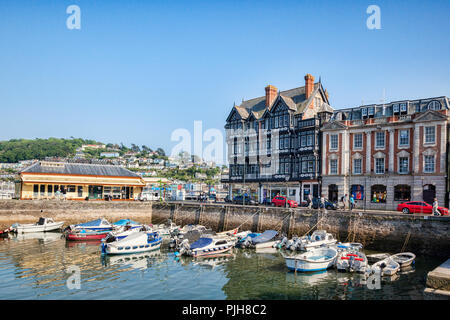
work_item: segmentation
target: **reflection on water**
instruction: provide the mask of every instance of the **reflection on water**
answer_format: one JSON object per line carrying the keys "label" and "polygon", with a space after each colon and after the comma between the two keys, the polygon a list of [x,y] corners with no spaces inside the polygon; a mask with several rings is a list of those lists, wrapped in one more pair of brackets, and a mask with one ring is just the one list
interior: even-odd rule
{"label": "reflection on water", "polygon": [[[340,273],[334,270],[304,274],[288,271],[281,254],[277,249],[248,250],[234,249],[230,252],[208,257],[177,257],[164,246],[160,250],[153,252],[105,257],[100,254],[100,241],[68,242],[58,233],[37,233],[12,236],[8,239],[0,239],[0,291],[3,299],[394,299],[423,299],[423,291],[427,272],[433,269],[443,262],[417,257],[415,266],[404,270],[394,277],[381,279],[381,289],[372,290],[367,287],[368,278],[359,274]],[[66,283],[70,276],[66,271],[69,266],[79,266],[81,273],[81,289],[69,290]]]}

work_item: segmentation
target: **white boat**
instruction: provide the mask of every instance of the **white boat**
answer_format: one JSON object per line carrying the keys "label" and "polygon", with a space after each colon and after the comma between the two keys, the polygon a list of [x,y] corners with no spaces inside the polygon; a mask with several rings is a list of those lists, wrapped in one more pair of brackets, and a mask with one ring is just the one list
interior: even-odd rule
{"label": "white boat", "polygon": [[414,261],[416,257],[416,255],[410,252],[407,252],[403,253],[399,253],[391,256],[391,258],[399,264],[401,268],[404,268],[410,266]]}
{"label": "white boat", "polygon": [[298,254],[291,256],[285,256],[285,261],[287,266],[289,270],[304,272],[309,272],[316,271],[325,270],[334,266],[336,260],[337,254],[337,250],[333,248],[329,247],[324,247],[311,250],[304,253]]}
{"label": "white boat", "polygon": [[301,242],[300,249],[306,251],[314,249],[323,246],[331,245],[336,244],[337,241],[332,234],[329,233],[324,230],[317,230],[313,232],[313,234],[309,237],[304,237],[300,239]]}
{"label": "white boat", "polygon": [[379,261],[372,265],[370,268],[372,272],[381,274],[381,276],[391,276],[397,273],[400,269],[400,265],[395,260],[390,257],[387,258]]}
{"label": "white boat", "polygon": [[336,270],[343,272],[349,272],[366,273],[368,267],[368,263],[366,255],[362,252],[358,251],[344,251],[339,252],[336,262]]}
{"label": "white boat", "polygon": [[388,258],[389,256],[390,258],[390,254],[386,253],[379,253],[377,254],[373,254],[367,255],[367,258],[370,263],[374,263]]}
{"label": "white boat", "polygon": [[196,241],[190,245],[187,239],[183,240],[180,246],[180,250],[177,254],[182,255],[193,256],[193,257],[213,255],[226,252],[230,250],[234,247],[234,241],[224,238],[214,238],[201,238]]}
{"label": "white boat", "polygon": [[13,228],[15,232],[20,233],[41,232],[53,231],[56,230],[61,229],[64,223],[64,221],[60,222],[54,222],[54,220],[50,218],[45,218],[41,217],[37,223],[33,224],[15,224],[11,227]]}
{"label": "white boat", "polygon": [[112,255],[104,256],[103,262],[105,266],[117,265],[122,266],[128,266],[134,269],[139,269],[143,270],[151,267],[154,261],[161,257],[161,250],[154,250],[154,251],[138,253],[126,255]]}
{"label": "white boat", "polygon": [[145,225],[135,226],[126,225],[119,228],[114,231],[109,232],[105,239],[107,243],[123,239],[130,235],[134,233],[141,232],[145,232],[148,234],[153,232],[152,228],[148,226]]}
{"label": "white boat", "polygon": [[108,243],[102,242],[101,248],[103,254],[124,254],[145,252],[159,249],[162,242],[162,238],[156,232],[148,234],[147,232],[137,232],[131,234],[125,238],[120,240]]}

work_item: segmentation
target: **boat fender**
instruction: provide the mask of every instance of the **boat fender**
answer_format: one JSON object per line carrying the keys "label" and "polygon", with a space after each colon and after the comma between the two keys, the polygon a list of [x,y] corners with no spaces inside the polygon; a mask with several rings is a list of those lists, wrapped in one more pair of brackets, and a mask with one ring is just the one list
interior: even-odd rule
{"label": "boat fender", "polygon": [[348,260],[351,258],[347,257],[341,257],[342,260]]}
{"label": "boat fender", "polygon": [[360,261],[364,261],[364,259],[360,258],[356,258],[353,260]]}

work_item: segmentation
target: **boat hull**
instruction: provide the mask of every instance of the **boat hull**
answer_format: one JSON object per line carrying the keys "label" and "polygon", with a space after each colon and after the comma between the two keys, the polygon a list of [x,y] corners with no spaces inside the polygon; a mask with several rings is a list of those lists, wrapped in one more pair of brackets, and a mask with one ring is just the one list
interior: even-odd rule
{"label": "boat hull", "polygon": [[[219,254],[230,251],[232,248],[232,246],[231,246],[220,249],[216,248],[215,248],[199,250],[193,250],[192,255],[194,257],[207,256],[211,256]],[[205,250],[209,250],[207,251],[205,253]]]}
{"label": "boat hull", "polygon": [[54,231],[59,229],[63,226],[64,222],[55,222],[57,223],[53,223],[42,225],[28,224],[22,225],[18,225],[16,228],[16,232],[19,233],[43,232],[45,232]]}
{"label": "boat hull", "polygon": [[[162,239],[159,240],[154,242],[152,242],[146,245],[136,246],[137,248],[132,247],[131,245],[129,249],[125,249],[120,250],[116,247],[109,246],[105,249],[105,253],[109,255],[115,255],[130,254],[147,252],[160,249],[162,241]],[[140,247],[143,246],[143,248]]]}
{"label": "boat hull", "polygon": [[100,240],[104,238],[108,235],[109,232],[107,230],[106,232],[91,234],[87,232],[88,233],[71,233],[67,234],[66,239],[72,241],[81,241],[96,240]]}
{"label": "boat hull", "polygon": [[289,270],[303,272],[308,272],[321,271],[326,270],[334,266],[334,258],[327,261],[321,262],[308,262],[304,261],[294,258],[286,258],[286,265]]}

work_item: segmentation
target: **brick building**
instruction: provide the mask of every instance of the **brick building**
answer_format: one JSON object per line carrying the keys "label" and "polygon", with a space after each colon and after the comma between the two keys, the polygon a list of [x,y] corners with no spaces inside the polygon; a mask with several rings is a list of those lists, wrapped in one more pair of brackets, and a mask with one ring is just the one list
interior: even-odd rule
{"label": "brick building", "polygon": [[335,111],[330,121],[321,128],[323,134],[322,147],[322,183],[322,194],[333,201],[338,201],[343,195],[352,193],[357,201],[357,207],[362,208],[395,210],[399,203],[410,200],[432,202],[435,196],[441,205],[448,205],[448,175],[449,112],[450,105],[447,97],[393,102],[381,105],[366,105],[355,108],[343,109]]}

